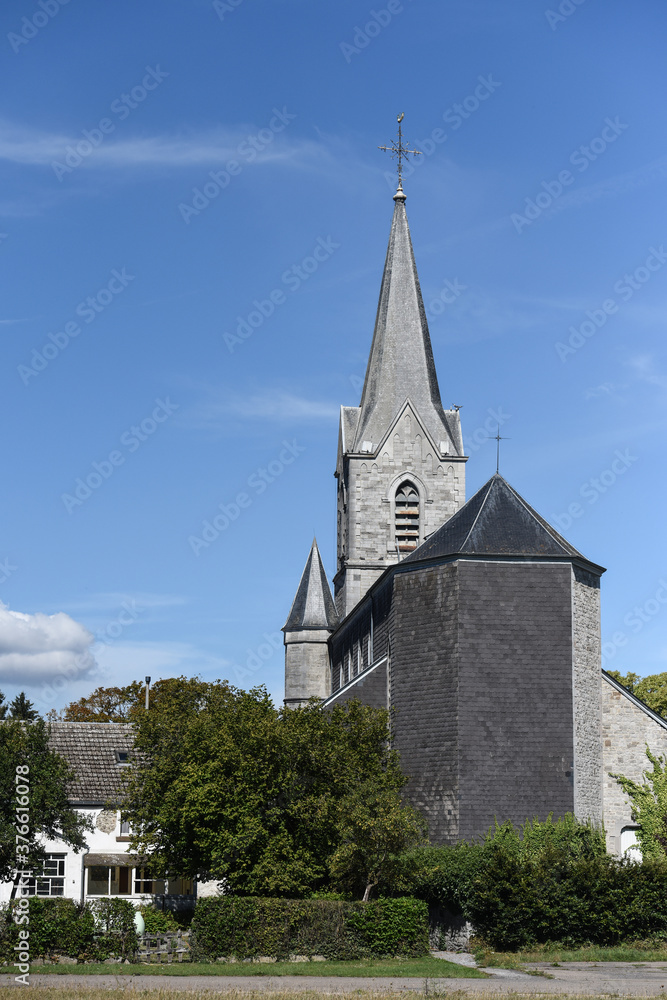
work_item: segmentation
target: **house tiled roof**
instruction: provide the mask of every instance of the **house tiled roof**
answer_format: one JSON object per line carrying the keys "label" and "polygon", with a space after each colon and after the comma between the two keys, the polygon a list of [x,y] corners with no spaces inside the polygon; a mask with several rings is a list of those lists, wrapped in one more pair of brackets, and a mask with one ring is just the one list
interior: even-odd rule
{"label": "house tiled roof", "polygon": [[51,722],[50,747],[65,758],[75,772],[76,778],[68,788],[69,799],[75,804],[104,804],[117,796],[125,771],[124,765],[118,763],[117,753],[127,753],[132,750],[134,739],[134,728],[130,724],[82,722]]}

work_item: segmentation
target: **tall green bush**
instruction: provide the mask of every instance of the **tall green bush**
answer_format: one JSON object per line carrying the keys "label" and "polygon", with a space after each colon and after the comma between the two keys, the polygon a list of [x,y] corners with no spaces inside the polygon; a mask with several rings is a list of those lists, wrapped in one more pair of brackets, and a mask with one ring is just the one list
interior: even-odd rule
{"label": "tall green bush", "polygon": [[476,933],[497,949],[515,950],[536,943],[558,942],[569,945],[589,943],[609,945],[625,940],[667,936],[667,864],[660,861],[638,864],[607,856],[603,831],[590,824],[581,824],[571,815],[558,820],[531,821],[518,828],[509,823],[494,826],[482,842],[446,848],[425,848],[404,857],[401,872],[401,890],[471,921]]}
{"label": "tall green bush", "polygon": [[333,900],[292,900],[251,897],[217,897],[198,900],[192,924],[193,942],[192,947],[195,960],[211,961],[223,956],[244,959],[265,956],[285,959],[294,954],[310,956],[322,955],[330,959],[348,959],[399,955],[418,956],[428,953],[428,910],[425,903],[414,899],[379,899],[368,903]]}

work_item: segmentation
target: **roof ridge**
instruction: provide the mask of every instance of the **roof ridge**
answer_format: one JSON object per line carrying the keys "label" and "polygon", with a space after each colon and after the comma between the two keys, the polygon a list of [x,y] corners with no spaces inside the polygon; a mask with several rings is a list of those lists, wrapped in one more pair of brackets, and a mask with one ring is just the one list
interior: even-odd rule
{"label": "roof ridge", "polygon": [[538,522],[559,545],[569,551],[568,554],[573,554],[582,555],[577,549],[555,530],[547,520],[534,508],[513,488],[509,482],[500,477],[518,501],[523,505],[530,515],[537,518]]}
{"label": "roof ridge", "polygon": [[[461,551],[468,541],[481,514],[484,508],[485,504],[490,492],[490,485],[493,481],[493,477],[483,485],[466,503],[471,503],[479,493],[486,488],[486,494],[482,501],[475,517],[471,525],[460,546]],[[463,510],[466,505],[465,503],[459,510]]]}

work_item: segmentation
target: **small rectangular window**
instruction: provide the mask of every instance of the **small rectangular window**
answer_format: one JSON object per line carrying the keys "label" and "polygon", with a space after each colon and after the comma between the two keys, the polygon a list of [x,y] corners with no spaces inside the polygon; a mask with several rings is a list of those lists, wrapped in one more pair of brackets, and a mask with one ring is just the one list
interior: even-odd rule
{"label": "small rectangular window", "polygon": [[115,749],[115,755],[116,763],[122,765],[127,765],[130,763],[129,756],[129,751]]}

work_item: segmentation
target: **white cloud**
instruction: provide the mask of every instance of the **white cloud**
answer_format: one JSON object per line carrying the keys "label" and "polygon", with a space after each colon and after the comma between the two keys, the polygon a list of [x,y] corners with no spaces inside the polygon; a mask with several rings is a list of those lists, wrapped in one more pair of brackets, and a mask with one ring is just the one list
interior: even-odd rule
{"label": "white cloud", "polygon": [[339,405],[330,403],[308,399],[285,392],[271,390],[247,396],[234,395],[221,399],[223,390],[208,388],[207,392],[213,397],[195,406],[180,418],[183,425],[193,428],[213,430],[229,430],[229,417],[235,417],[244,419],[267,418],[278,421],[292,422],[307,421],[322,419],[335,419],[339,413]]}
{"label": "white cloud", "polygon": [[[222,165],[233,158],[249,164],[248,154],[245,158],[239,150],[240,144],[258,132],[258,126],[247,125],[174,135],[137,136],[118,139],[110,136],[85,158],[84,163],[93,167],[115,168],[164,166],[181,167]],[[75,146],[83,138],[81,134],[48,133],[0,122],[0,159],[22,165],[49,166],[54,161],[62,161],[68,146]],[[280,133],[259,152],[253,152],[253,162],[269,163],[273,162],[303,166],[314,160],[329,156],[321,143]]]}
{"label": "white cloud", "polygon": [[96,664],[91,651],[94,636],[82,625],[63,612],[50,615],[39,613],[31,615],[9,610],[5,605],[0,605],[0,678],[3,682],[18,683],[28,685],[49,680],[59,675],[84,677]]}

